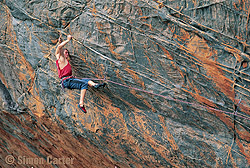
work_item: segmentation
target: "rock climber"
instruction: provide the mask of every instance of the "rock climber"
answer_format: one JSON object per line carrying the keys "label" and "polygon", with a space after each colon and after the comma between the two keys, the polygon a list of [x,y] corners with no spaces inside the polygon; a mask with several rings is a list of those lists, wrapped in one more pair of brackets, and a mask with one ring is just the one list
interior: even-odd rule
{"label": "rock climber", "polygon": [[107,84],[105,83],[99,84],[92,81],[93,80],[85,79],[79,79],[73,76],[72,75],[72,68],[69,62],[70,58],[70,55],[68,49],[62,48],[72,39],[72,35],[68,35],[66,40],[62,42],[62,40],[63,39],[59,38],[59,45],[57,46],[55,54],[57,59],[56,62],[56,64],[58,71],[59,78],[61,79],[61,83],[63,88],[76,89],[77,89],[81,90],[80,95],[80,101],[77,107],[85,113],[86,113],[86,110],[84,104],[84,98],[89,85],[90,86],[96,89],[100,88],[98,87],[103,87]]}

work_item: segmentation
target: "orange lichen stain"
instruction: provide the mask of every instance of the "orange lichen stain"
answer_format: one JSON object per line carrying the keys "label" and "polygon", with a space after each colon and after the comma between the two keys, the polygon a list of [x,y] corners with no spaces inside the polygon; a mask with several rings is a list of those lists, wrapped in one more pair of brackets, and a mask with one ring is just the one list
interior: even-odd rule
{"label": "orange lichen stain", "polygon": [[7,81],[5,79],[4,74],[3,76],[2,72],[0,72],[0,78],[2,82],[5,86],[6,87],[8,88]]}
{"label": "orange lichen stain", "polygon": [[[22,54],[23,53],[19,53],[21,54],[19,58],[20,59],[18,63],[20,65],[19,70],[17,73],[18,73],[19,79],[19,80],[23,82],[28,83],[30,84],[28,90],[28,92],[31,88],[34,82],[35,74],[35,73],[32,67],[31,66],[26,60]],[[29,76],[31,80],[30,81],[29,83]],[[18,50],[20,50],[19,48]]]}
{"label": "orange lichen stain", "polygon": [[[230,160],[231,163],[232,163],[232,165],[234,165],[233,167],[238,167],[235,165],[235,161],[231,151],[232,151],[232,146],[231,147],[228,147],[227,161],[226,164],[229,164],[227,163],[228,162],[228,160]],[[230,159],[229,159],[230,158]]]}
{"label": "orange lichen stain", "polygon": [[34,71],[32,67],[25,58],[22,51],[19,47],[17,43],[17,37],[14,35],[13,34],[15,33],[11,34],[11,39],[13,39],[13,48],[15,48],[14,52],[16,49],[17,53],[15,54],[19,54],[20,58],[19,56],[20,61],[19,59],[17,63],[21,65],[23,65],[22,68],[25,64],[25,68],[27,68],[27,71],[30,76],[30,77],[34,76]]}
{"label": "orange lichen stain", "polygon": [[91,11],[92,13],[96,13],[97,11],[96,7],[95,6],[95,2],[93,0],[93,7]]}
{"label": "orange lichen stain", "polygon": [[[203,97],[199,95],[199,91],[195,88],[194,88],[197,93],[193,93],[188,91],[184,89],[182,90],[189,93],[190,94],[198,100],[198,101],[203,103],[213,108],[205,108],[209,111],[215,114],[220,120],[226,124],[231,131],[233,131],[234,126],[233,123],[232,118],[229,118],[225,113],[215,110],[216,109],[216,105],[209,100],[204,97]],[[237,128],[235,130],[238,135],[241,139],[243,139],[247,141],[250,141],[250,133],[246,132],[248,131],[244,131],[240,132]],[[243,145],[238,140],[238,145],[241,146]],[[241,150],[244,151],[243,147]],[[242,129],[244,128],[240,126]],[[248,155],[243,154],[246,156]],[[203,106],[206,107],[208,106]],[[250,158],[249,159],[250,161]]]}
{"label": "orange lichen stain", "polygon": [[241,41],[244,41],[243,37],[237,36],[234,37]]}
{"label": "orange lichen stain", "polygon": [[[103,116],[105,116],[105,118],[110,119],[112,116],[111,122],[117,122],[117,124],[121,126],[119,127],[126,132],[127,128],[123,114],[121,113],[121,109],[117,107],[115,107],[109,102],[112,102],[112,100],[110,100],[110,98],[104,95],[97,95],[101,100],[93,105],[92,100],[89,100],[92,102],[86,103],[85,104],[85,108],[86,106],[87,113],[81,113],[80,116],[80,122],[89,130],[93,132],[94,132],[98,129],[106,127],[108,123],[103,123],[103,119],[102,121]],[[113,128],[111,128],[115,135],[116,131],[114,128]],[[122,136],[121,134],[125,133],[123,132],[124,133],[118,132],[117,135]],[[109,123],[112,124],[114,123]]]}
{"label": "orange lichen stain", "polygon": [[212,55],[216,55],[216,52],[211,49],[207,44],[205,40],[197,36],[194,36],[193,38],[187,46],[187,49],[193,53],[193,55],[201,61],[202,65],[206,70],[207,75],[210,76],[213,81],[216,85],[217,88],[232,100],[234,100],[234,95],[235,95],[232,85],[233,87],[233,81],[224,76],[224,75],[222,71],[218,66],[215,60],[210,59],[210,58]]}
{"label": "orange lichen stain", "polygon": [[142,9],[138,7],[137,6],[138,11],[137,12],[139,16],[142,16],[143,14]]}
{"label": "orange lichen stain", "polygon": [[54,26],[53,22],[50,18],[50,15],[49,17],[47,13],[48,24]]}
{"label": "orange lichen stain", "polygon": [[28,106],[36,116],[41,117],[44,115],[44,112],[43,112],[45,108],[44,107],[43,103],[39,95],[37,90],[34,90],[34,87],[29,91],[31,95],[29,98]]}
{"label": "orange lichen stain", "polygon": [[[242,61],[242,58],[240,54],[242,52],[240,50],[233,48],[230,46],[226,47],[224,47],[225,51],[227,51],[232,54],[233,54],[237,61],[240,62]],[[226,43],[225,46],[227,46]]]}
{"label": "orange lichen stain", "polygon": [[138,124],[139,130],[143,132],[143,137],[146,141],[146,142],[150,144],[151,147],[165,159],[175,167],[179,167],[176,164],[177,160],[173,160],[167,156],[166,152],[170,150],[164,145],[160,144],[157,140],[152,137],[153,136],[152,131],[148,128],[148,124],[147,124],[145,116],[143,116],[135,115],[135,119],[137,124]]}
{"label": "orange lichen stain", "polygon": [[241,103],[239,99],[236,99],[235,101],[235,105],[236,103],[238,105],[238,109],[239,107],[241,111],[248,115],[250,115],[250,107],[246,105],[250,104],[246,101],[244,100],[241,101]]}
{"label": "orange lichen stain", "polygon": [[103,24],[99,23],[101,22],[96,22],[96,25],[100,33],[104,33],[105,32],[101,30],[103,30]]}
{"label": "orange lichen stain", "polygon": [[[243,3],[242,0],[239,0],[237,4],[237,2],[234,2],[233,5],[234,9],[239,10],[239,11],[244,10],[244,8],[243,10],[241,4]],[[237,7],[238,6],[240,7]]]}
{"label": "orange lichen stain", "polygon": [[195,87],[192,88],[195,90],[195,93],[189,92],[192,96],[196,98],[197,101],[198,99],[198,101],[203,103],[209,106],[210,107],[217,108],[217,106],[211,101],[204,97],[199,94],[201,94],[200,90],[199,90]]}
{"label": "orange lichen stain", "polygon": [[233,128],[233,124],[232,119],[228,117],[228,115],[222,112],[216,110],[217,108],[217,106],[211,101],[204,97],[200,95],[199,90],[193,86],[193,89],[197,92],[195,93],[191,92],[183,88],[182,90],[188,93],[194,97],[198,102],[205,104],[206,105],[203,105],[206,109],[214,114],[231,129]]}
{"label": "orange lichen stain", "polygon": [[[239,132],[237,132],[241,138],[247,141],[250,141],[250,133],[245,130],[243,131],[239,131],[237,130],[239,129],[235,130]],[[241,127],[241,130],[244,129],[240,124],[239,127]]]}
{"label": "orange lichen stain", "polygon": [[145,86],[144,82],[137,74],[137,72],[128,68],[123,69],[129,73],[127,74],[130,74],[136,83],[141,85],[144,90]]}
{"label": "orange lichen stain", "polygon": [[146,100],[143,100],[143,101],[147,107],[149,107],[152,111],[153,112],[157,112],[155,108]]}
{"label": "orange lichen stain", "polygon": [[65,20],[61,20],[63,26],[65,26],[67,23]]}
{"label": "orange lichen stain", "polygon": [[190,33],[189,33],[183,29],[180,29],[180,30],[179,34],[175,34],[174,37],[175,39],[176,37],[178,41],[184,42],[188,41],[191,37]]}
{"label": "orange lichen stain", "polygon": [[150,24],[146,24],[152,32],[153,30],[154,32],[153,28],[154,27]]}
{"label": "orange lichen stain", "polygon": [[170,54],[166,48],[161,45],[158,45],[162,50],[163,51],[165,56],[167,56],[168,59],[173,60],[174,59]]}
{"label": "orange lichen stain", "polygon": [[43,103],[38,99],[40,98],[36,96],[33,100],[31,104],[29,105],[29,109],[31,109],[34,114],[39,117],[40,117],[44,116],[43,109],[44,111],[44,107]]}
{"label": "orange lichen stain", "polygon": [[153,26],[150,24],[146,23],[147,20],[143,19],[141,20],[145,22],[143,24],[147,26],[148,26],[151,31],[155,31],[153,30]]}
{"label": "orange lichen stain", "polygon": [[247,156],[250,156],[250,144],[245,142],[243,142],[242,145],[244,148],[245,153],[246,151]]}
{"label": "orange lichen stain", "polygon": [[248,115],[250,115],[250,108],[247,106],[243,104],[239,104],[239,109],[240,107],[241,111]]}
{"label": "orange lichen stain", "polygon": [[144,54],[148,61],[148,65],[149,63],[151,68],[152,66],[151,59],[150,59],[148,55],[147,56],[148,51],[145,51],[145,54]]}
{"label": "orange lichen stain", "polygon": [[[80,123],[87,129],[92,132],[97,132],[95,131],[101,127],[98,126],[102,126],[102,123],[98,116],[94,117],[93,114],[93,112],[98,114],[99,110],[98,112],[98,107],[96,106],[91,108],[87,108],[91,106],[91,104],[87,103],[86,102],[85,107],[87,111],[87,113],[81,113],[77,115],[81,116],[79,118]],[[105,113],[106,111],[105,109],[101,109],[104,110],[101,112]],[[80,110],[79,112],[81,112]]]}
{"label": "orange lichen stain", "polygon": [[159,7],[160,9],[164,7],[165,5],[164,6],[163,2],[161,2],[157,1],[157,2],[159,5]]}
{"label": "orange lichen stain", "polygon": [[120,73],[120,70],[119,69],[115,69],[114,71],[116,75],[116,77],[122,81],[123,81],[123,84],[125,82],[122,77]]}
{"label": "orange lichen stain", "polygon": [[146,19],[150,18],[148,16],[143,16],[139,18],[144,20],[142,21],[146,21]]}
{"label": "orange lichen stain", "polygon": [[[185,73],[183,72],[182,71],[178,66],[177,69],[183,79],[185,78]],[[183,69],[186,73],[186,68],[184,68]]]}
{"label": "orange lichen stain", "polygon": [[[10,21],[11,18],[10,17],[7,23],[8,23],[7,29],[8,33],[9,37],[10,35],[9,47],[16,53],[13,55],[18,55],[16,61],[17,59],[17,67],[20,69],[17,72],[19,76],[20,81],[28,83],[27,74],[28,74],[31,79],[31,82],[32,84],[35,76],[35,73],[32,67],[25,58],[20,48],[19,48],[16,35],[14,31],[11,30],[13,30],[13,26],[11,22]],[[6,11],[7,13],[9,12],[7,11]]]}
{"label": "orange lichen stain", "polygon": [[245,148],[242,143],[240,139],[236,138],[236,143],[237,143],[240,150],[243,155],[244,155],[250,165],[250,156],[247,150],[248,148],[245,149]]}
{"label": "orange lichen stain", "polygon": [[[145,155],[145,151],[142,151],[140,145],[143,145],[143,143],[142,143],[136,139],[135,138],[135,137],[129,134],[128,135],[126,138],[126,139],[128,142],[129,145],[130,143],[130,148],[134,150],[132,151],[134,151],[136,152],[132,155],[136,155],[141,156],[146,159],[147,157],[147,155]],[[135,156],[134,158],[140,163],[140,159],[139,158]],[[135,167],[141,167],[141,165],[137,163],[134,163],[138,165]],[[127,152],[126,155],[128,155]],[[124,153],[124,148],[123,151]]]}
{"label": "orange lichen stain", "polygon": [[121,59],[120,55],[119,57],[120,54],[119,54],[114,51],[116,47],[112,44],[108,37],[105,38],[106,43],[108,43],[110,52],[116,56],[118,58],[116,59]]}
{"label": "orange lichen stain", "polygon": [[178,146],[175,141],[173,136],[172,135],[169,131],[165,123],[164,117],[160,115],[158,116],[161,122],[161,126],[162,126],[167,136],[167,140],[170,142],[170,146],[174,149],[172,150],[178,150],[179,149]]}
{"label": "orange lichen stain", "polygon": [[137,92],[136,91],[131,89],[130,92],[132,94],[137,98],[140,100],[142,100],[145,104],[146,106],[152,110],[152,112],[156,112],[156,109],[146,100],[145,99],[142,95],[137,94]]}
{"label": "orange lichen stain", "polygon": [[51,39],[51,41],[54,45],[55,44],[58,42],[58,39]]}
{"label": "orange lichen stain", "polygon": [[173,24],[169,24],[168,28],[171,32],[172,34],[176,34],[175,31],[175,25]]}

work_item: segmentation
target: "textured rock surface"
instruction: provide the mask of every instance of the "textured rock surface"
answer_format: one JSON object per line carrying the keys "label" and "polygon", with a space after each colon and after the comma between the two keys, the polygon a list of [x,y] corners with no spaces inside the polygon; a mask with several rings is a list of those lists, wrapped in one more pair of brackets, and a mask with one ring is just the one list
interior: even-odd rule
{"label": "textured rock surface", "polygon": [[[136,1],[126,0],[44,0],[25,1],[21,0],[1,0],[0,5],[1,10],[0,65],[0,83],[1,135],[0,139],[1,153],[0,166],[5,167],[25,167],[29,166],[44,167],[62,167],[66,165],[37,165],[18,164],[17,160],[19,156],[45,159],[49,156],[74,158],[74,164],[65,166],[72,167],[78,166],[83,167],[125,167],[249,167],[250,163],[250,90],[249,65],[250,57],[249,24],[250,0],[235,0],[222,1],[216,0],[190,1],[184,0],[168,1],[140,0]],[[89,88],[85,103],[88,111],[85,115],[76,108],[79,97],[79,91],[61,90],[55,64],[55,49],[60,33],[64,39],[70,33],[75,39],[67,45],[72,55],[71,63],[76,76],[101,79],[105,77],[109,80],[107,88],[97,91]],[[13,165],[6,164],[5,157],[12,154],[16,159]],[[144,91],[129,88],[133,87]]]}

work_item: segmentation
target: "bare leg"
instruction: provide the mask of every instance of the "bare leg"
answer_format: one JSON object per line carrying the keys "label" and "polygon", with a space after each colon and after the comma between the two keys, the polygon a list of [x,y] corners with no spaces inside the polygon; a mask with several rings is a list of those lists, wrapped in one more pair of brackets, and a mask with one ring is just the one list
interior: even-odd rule
{"label": "bare leg", "polygon": [[[84,99],[86,94],[87,89],[83,89],[81,90],[80,99],[80,104],[79,102],[80,107],[83,107],[84,103]],[[98,84],[92,81],[90,81],[89,80],[88,85],[93,87],[94,86]]]}
{"label": "bare leg", "polygon": [[86,94],[87,89],[83,89],[81,90],[80,99],[80,104],[79,102],[80,107],[83,107],[84,103],[84,99]]}

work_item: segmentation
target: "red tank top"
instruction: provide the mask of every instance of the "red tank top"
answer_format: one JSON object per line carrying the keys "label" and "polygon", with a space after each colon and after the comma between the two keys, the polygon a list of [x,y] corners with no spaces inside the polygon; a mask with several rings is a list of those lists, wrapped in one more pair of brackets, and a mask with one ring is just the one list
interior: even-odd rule
{"label": "red tank top", "polygon": [[59,78],[60,78],[68,76],[72,76],[72,68],[70,64],[69,65],[69,61],[68,64],[62,69],[60,69],[59,64],[57,59],[56,64],[58,71]]}

